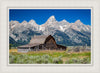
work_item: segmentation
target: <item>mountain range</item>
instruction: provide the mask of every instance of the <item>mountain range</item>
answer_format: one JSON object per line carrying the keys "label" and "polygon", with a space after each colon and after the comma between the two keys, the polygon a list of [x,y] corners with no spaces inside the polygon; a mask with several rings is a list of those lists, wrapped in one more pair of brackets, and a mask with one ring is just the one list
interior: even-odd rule
{"label": "mountain range", "polygon": [[29,42],[31,38],[32,37],[36,35],[52,35],[55,39],[57,43],[65,46],[80,46],[88,44],[86,45],[90,46],[91,44],[91,27],[90,25],[86,25],[81,22],[80,20],[76,20],[74,23],[70,23],[65,20],[65,19],[61,21],[57,21],[55,17],[54,16],[50,16],[52,17],[49,17],[47,21],[43,24],[39,25],[34,21],[36,20],[30,20],[29,22],[25,21],[24,21],[21,23],[20,23],[17,21],[10,21],[9,24],[9,42],[10,44],[14,44],[16,46],[23,45],[29,43]]}

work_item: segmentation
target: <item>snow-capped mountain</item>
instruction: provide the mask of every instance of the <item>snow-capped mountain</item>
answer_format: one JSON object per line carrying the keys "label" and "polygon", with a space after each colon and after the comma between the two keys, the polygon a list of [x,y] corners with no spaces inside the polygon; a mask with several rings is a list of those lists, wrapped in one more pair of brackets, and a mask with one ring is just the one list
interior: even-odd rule
{"label": "snow-capped mountain", "polygon": [[15,42],[20,43],[24,43],[22,42],[26,43],[24,42],[28,43],[30,40],[32,36],[37,35],[47,35],[51,34],[56,40],[58,44],[69,45],[71,46],[76,45],[83,45],[88,44],[86,45],[91,45],[91,26],[83,24],[80,20],[78,20],[74,23],[70,23],[65,20],[65,19],[61,21],[57,21],[55,17],[54,16],[50,16],[52,17],[49,17],[47,21],[43,24],[42,25],[38,25],[35,21],[36,20],[30,20],[29,22],[25,21],[24,21],[21,23],[20,23],[17,21],[13,21],[9,22],[9,28],[10,36],[9,36],[11,40],[10,39],[10,43],[14,44],[12,42],[12,38]]}

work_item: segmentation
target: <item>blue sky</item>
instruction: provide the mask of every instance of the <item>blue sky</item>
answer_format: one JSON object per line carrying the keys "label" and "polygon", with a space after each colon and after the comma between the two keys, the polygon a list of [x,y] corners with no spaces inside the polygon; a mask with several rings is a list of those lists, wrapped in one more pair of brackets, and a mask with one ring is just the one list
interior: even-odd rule
{"label": "blue sky", "polygon": [[87,25],[91,25],[91,10],[89,9],[10,9],[9,12],[9,21],[13,20],[14,21],[15,20],[20,22],[20,23],[24,21],[25,20],[28,22],[32,19],[36,21],[36,23],[40,25],[46,22],[49,17],[53,15],[54,15],[57,21],[60,21],[64,19],[71,23],[73,23],[77,20],[79,20],[85,24]]}

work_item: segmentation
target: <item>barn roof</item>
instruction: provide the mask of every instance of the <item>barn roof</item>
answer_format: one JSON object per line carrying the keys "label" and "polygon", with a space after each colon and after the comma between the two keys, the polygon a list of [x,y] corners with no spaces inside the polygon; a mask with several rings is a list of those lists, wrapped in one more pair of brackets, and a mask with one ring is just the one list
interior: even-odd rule
{"label": "barn roof", "polygon": [[38,35],[40,36],[35,36],[32,38],[31,39],[29,44],[20,46],[18,47],[31,47],[36,46],[42,44],[44,44],[47,37],[52,36],[50,35]]}
{"label": "barn roof", "polygon": [[20,47],[31,47],[39,45],[38,43],[33,43],[35,44],[30,44],[19,46]]}
{"label": "barn roof", "polygon": [[44,44],[45,41],[47,37],[52,36],[50,35],[41,35],[39,36],[35,36],[31,39],[29,44],[33,44],[36,43],[40,44]]}

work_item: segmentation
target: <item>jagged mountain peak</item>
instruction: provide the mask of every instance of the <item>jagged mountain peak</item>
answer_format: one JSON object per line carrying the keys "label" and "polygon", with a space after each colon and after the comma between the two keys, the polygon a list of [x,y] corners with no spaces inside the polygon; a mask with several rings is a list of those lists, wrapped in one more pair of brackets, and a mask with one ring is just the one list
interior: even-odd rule
{"label": "jagged mountain peak", "polygon": [[75,21],[76,25],[78,23],[82,23],[81,20],[79,20],[79,19]]}
{"label": "jagged mountain peak", "polygon": [[28,22],[24,20],[22,23],[23,24]]}
{"label": "jagged mountain peak", "polygon": [[35,19],[34,21],[33,19],[29,21],[29,24],[36,24]]}
{"label": "jagged mountain peak", "polygon": [[55,16],[53,15],[50,17],[49,18],[47,21],[48,22],[52,22],[56,21]]}
{"label": "jagged mountain peak", "polygon": [[53,15],[48,18],[50,19],[55,19],[55,16]]}
{"label": "jagged mountain peak", "polygon": [[32,19],[28,22],[34,22],[36,21]]}
{"label": "jagged mountain peak", "polygon": [[18,21],[14,21],[12,19],[9,23],[10,28],[15,28],[13,27],[19,26],[20,23]]}
{"label": "jagged mountain peak", "polygon": [[21,24],[23,26],[27,26],[28,22],[24,20]]}
{"label": "jagged mountain peak", "polygon": [[67,22],[65,19],[61,21],[66,22]]}
{"label": "jagged mountain peak", "polygon": [[54,17],[53,15],[49,17],[47,21],[43,24],[41,25],[44,26],[49,26],[50,24],[50,26],[54,25],[57,21],[56,22],[55,15]]}
{"label": "jagged mountain peak", "polygon": [[64,19],[61,21],[59,22],[66,23],[68,22]]}
{"label": "jagged mountain peak", "polygon": [[15,20],[16,21],[11,20],[10,23],[19,23],[19,22]]}

